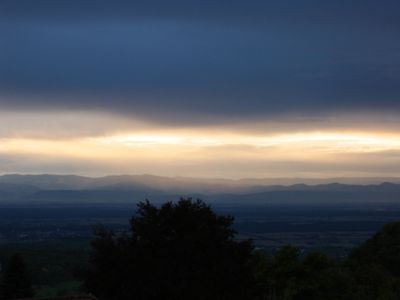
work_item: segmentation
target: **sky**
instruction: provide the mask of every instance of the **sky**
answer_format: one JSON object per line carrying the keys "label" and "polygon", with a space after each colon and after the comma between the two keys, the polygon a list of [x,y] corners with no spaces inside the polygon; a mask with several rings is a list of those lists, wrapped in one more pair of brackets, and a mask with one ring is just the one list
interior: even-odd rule
{"label": "sky", "polygon": [[329,1],[293,0],[258,1],[186,0],[111,1],[97,0],[0,0],[0,173],[49,173],[100,176],[110,174],[149,174],[173,176],[241,178],[246,177],[367,177],[400,176],[400,23],[400,1],[344,0]]}

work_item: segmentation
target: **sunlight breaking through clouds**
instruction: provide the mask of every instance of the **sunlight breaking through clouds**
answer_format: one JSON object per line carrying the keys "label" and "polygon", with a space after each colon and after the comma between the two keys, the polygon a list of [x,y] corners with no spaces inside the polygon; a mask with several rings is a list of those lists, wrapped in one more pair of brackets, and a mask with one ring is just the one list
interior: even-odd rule
{"label": "sunlight breaking through clouds", "polygon": [[162,150],[162,157],[188,150],[224,147],[224,151],[229,155],[231,146],[233,153],[238,146],[242,148],[242,152],[246,152],[246,147],[263,149],[266,154],[279,153],[283,159],[287,154],[299,152],[319,153],[320,156],[326,153],[338,154],[343,153],[362,153],[400,150],[400,137],[395,135],[376,135],[361,133],[338,133],[326,132],[276,135],[266,136],[260,135],[256,136],[242,135],[212,135],[200,132],[194,132],[190,135],[168,134],[156,133],[152,134],[116,135],[104,137],[91,137],[68,139],[50,139],[2,138],[0,146],[0,152],[42,155],[52,154],[58,156],[95,157],[120,158],[134,156],[139,159]]}
{"label": "sunlight breaking through clouds", "polygon": [[[203,176],[239,177],[306,176],[341,176],[348,175],[367,176],[400,175],[395,167],[400,162],[400,136],[398,129],[390,124],[382,122],[386,127],[372,130],[356,122],[353,126],[349,117],[336,120],[311,124],[299,122],[286,127],[287,122],[244,123],[186,127],[166,126],[141,120],[134,117],[124,118],[116,115],[97,112],[39,112],[5,111],[0,113],[0,142],[0,159],[2,163],[0,173],[15,172],[31,173],[46,172],[88,174],[97,176],[112,173],[149,173],[162,175]],[[347,129],[336,126],[346,124]]]}
{"label": "sunlight breaking through clouds", "polygon": [[49,173],[62,172],[67,165],[69,172],[81,174],[89,174],[88,167],[92,170],[90,174],[103,175],[119,170],[117,173],[149,173],[165,175],[227,177],[231,178],[250,177],[297,176],[377,176],[387,175],[398,176],[398,169],[393,167],[398,165],[400,156],[395,153],[400,153],[400,136],[394,134],[353,132],[312,132],[263,135],[253,135],[212,132],[198,130],[191,132],[187,131],[167,132],[159,131],[130,134],[121,134],[57,139],[10,137],[0,139],[0,158],[7,163],[7,168],[0,171],[5,172],[11,168],[21,172],[34,172],[37,168]]}
{"label": "sunlight breaking through clouds", "polygon": [[136,135],[119,135],[92,139],[104,145],[136,147],[163,145],[180,145],[184,147],[190,147],[203,146],[207,147],[229,145],[246,145],[256,147],[284,147],[288,146],[292,148],[312,148],[326,151],[337,152],[376,152],[400,149],[400,136],[392,135],[378,134],[352,133],[310,132],[312,133],[291,134],[264,136],[225,135],[215,136],[211,138],[207,135],[198,135],[194,134],[185,136],[173,135],[146,135],[142,134]]}

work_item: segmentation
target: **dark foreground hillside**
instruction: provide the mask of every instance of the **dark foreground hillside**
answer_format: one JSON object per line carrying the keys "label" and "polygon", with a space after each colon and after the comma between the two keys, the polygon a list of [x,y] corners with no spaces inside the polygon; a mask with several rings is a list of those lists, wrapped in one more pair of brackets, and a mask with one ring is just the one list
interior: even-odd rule
{"label": "dark foreground hillside", "polygon": [[[18,284],[13,284],[13,278],[20,282],[18,272],[30,274],[29,287],[25,285],[24,290],[40,296],[92,293],[100,299],[249,299],[259,300],[322,299],[365,299],[400,300],[400,222],[389,223],[370,239],[352,251],[350,255],[342,259],[332,258],[321,252],[305,252],[294,246],[283,246],[273,253],[255,248],[253,240],[239,239],[233,227],[233,218],[216,213],[204,202],[187,200],[155,206],[148,202],[140,204],[137,212],[130,221],[130,231],[123,234],[98,226],[90,249],[84,241],[74,244],[48,244],[48,249],[16,246],[0,246],[0,258],[2,262],[2,292],[0,297],[19,298],[11,295],[22,295],[12,290],[20,288]],[[17,247],[22,255],[27,264],[26,268],[12,268],[10,260]]]}

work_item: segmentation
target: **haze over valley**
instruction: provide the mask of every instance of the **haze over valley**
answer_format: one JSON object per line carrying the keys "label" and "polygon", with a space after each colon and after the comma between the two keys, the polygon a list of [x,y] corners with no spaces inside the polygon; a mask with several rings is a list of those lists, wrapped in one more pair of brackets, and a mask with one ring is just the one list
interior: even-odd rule
{"label": "haze over valley", "polygon": [[92,225],[100,223],[112,226],[117,231],[126,229],[128,217],[135,213],[137,203],[148,199],[154,203],[163,203],[167,201],[176,201],[183,197],[190,197],[204,200],[220,213],[229,214],[235,216],[235,226],[242,238],[252,238],[258,247],[273,251],[288,243],[296,244],[306,251],[318,250],[322,249],[331,255],[339,257],[346,255],[353,247],[361,243],[387,222],[397,220],[400,213],[400,180],[396,178],[364,178],[304,179],[289,178],[245,179],[238,180],[173,177],[165,177],[150,175],[126,175],[99,177],[95,178],[71,175],[26,175],[10,174],[0,176],[0,227],[2,231],[0,243],[18,242],[23,243],[45,241],[56,241],[66,239],[87,239],[92,235]]}

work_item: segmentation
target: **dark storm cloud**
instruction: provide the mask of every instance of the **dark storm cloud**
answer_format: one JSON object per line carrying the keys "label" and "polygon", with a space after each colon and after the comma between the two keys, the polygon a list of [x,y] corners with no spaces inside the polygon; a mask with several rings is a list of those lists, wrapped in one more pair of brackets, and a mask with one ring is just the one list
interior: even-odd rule
{"label": "dark storm cloud", "polygon": [[27,109],[66,108],[109,110],[120,113],[136,114],[143,118],[189,123],[198,121],[213,122],[227,118],[255,119],[285,114],[323,115],[345,110],[353,111],[368,110],[392,111],[400,108],[400,4],[396,1],[163,1],[100,1],[0,0],[0,104],[4,107]]}
{"label": "dark storm cloud", "polygon": [[288,0],[284,1],[252,0],[248,1],[238,0],[205,0],[201,1],[191,0],[171,0],[167,1],[159,0],[136,1],[128,0],[82,0],[78,1],[60,0],[2,0],[0,4],[2,17],[13,19],[18,18],[50,21],[85,21],[121,19],[144,18],[188,19],[223,21],[232,20],[236,22],[245,21],[249,23],[266,22],[294,22],[299,21],[312,23],[316,21],[327,23],[350,22],[354,24],[361,22],[366,24],[377,21],[384,25],[392,26],[399,22],[395,11],[399,8],[397,0],[350,0],[325,1],[313,0]]}

